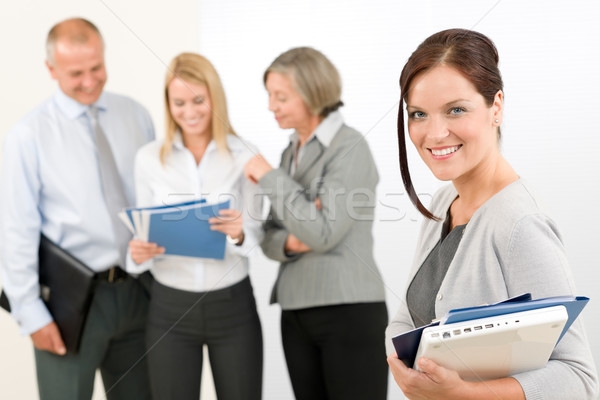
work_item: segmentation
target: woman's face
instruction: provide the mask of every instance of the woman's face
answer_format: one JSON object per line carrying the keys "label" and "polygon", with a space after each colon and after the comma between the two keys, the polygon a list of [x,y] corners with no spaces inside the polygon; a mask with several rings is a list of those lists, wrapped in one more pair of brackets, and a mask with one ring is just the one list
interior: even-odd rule
{"label": "woman's face", "polygon": [[[298,92],[293,87],[292,80],[287,76],[274,72],[270,72],[267,76],[266,83],[266,87],[269,97],[269,110],[273,112],[276,120],[282,129],[294,129],[300,132],[305,131],[314,117]],[[313,132],[311,129],[308,133]]]}
{"label": "woman's face", "polygon": [[192,83],[183,80],[179,78],[175,78],[168,85],[169,108],[174,120],[180,128],[184,136],[191,135],[211,135],[211,126],[212,110],[210,98],[206,86]]}
{"label": "woman's face", "polygon": [[424,161],[438,179],[445,181],[466,178],[493,167],[499,151],[497,140],[497,126],[502,122],[502,92],[498,92],[491,107],[487,106],[483,97],[476,89],[473,84],[455,69],[447,66],[439,66],[416,77],[412,82],[407,99],[408,127],[410,138]]}

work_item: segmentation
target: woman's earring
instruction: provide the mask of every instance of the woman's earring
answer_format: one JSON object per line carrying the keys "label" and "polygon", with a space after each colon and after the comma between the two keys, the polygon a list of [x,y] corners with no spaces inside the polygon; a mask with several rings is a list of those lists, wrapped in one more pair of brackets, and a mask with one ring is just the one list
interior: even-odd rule
{"label": "woman's earring", "polygon": [[499,120],[497,119],[495,119],[495,123],[499,123]]}

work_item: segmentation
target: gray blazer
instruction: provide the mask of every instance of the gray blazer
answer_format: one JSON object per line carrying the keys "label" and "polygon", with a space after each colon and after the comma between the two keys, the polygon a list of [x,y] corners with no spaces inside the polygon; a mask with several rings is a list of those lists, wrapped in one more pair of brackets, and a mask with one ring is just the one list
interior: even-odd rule
{"label": "gray blazer", "polygon": [[[312,140],[305,144],[304,153],[292,177],[288,173],[292,157],[291,143],[283,152],[280,167],[269,172],[258,183],[271,200],[271,212],[265,226],[265,237],[261,246],[265,255],[270,258],[281,262],[278,277],[271,296],[271,303],[278,302],[282,308],[287,310],[337,304],[384,301],[384,291],[382,279],[373,257],[373,241],[372,230],[375,205],[375,189],[378,182],[378,173],[367,143],[361,133],[343,124],[327,148],[317,140]],[[289,255],[284,252],[284,244],[290,232],[313,250],[308,253]],[[317,196],[323,207],[319,211],[315,203]]]}
{"label": "gray blazer", "polygon": [[[440,318],[452,309],[494,303],[529,291],[534,299],[560,295],[587,295],[577,293],[560,235],[553,221],[542,212],[524,180],[519,180],[507,186],[481,206],[472,216],[466,227],[461,241],[440,288],[435,301],[436,318]],[[522,386],[527,399],[595,399],[598,393],[598,376],[580,315],[555,348],[546,367],[541,369],[521,373],[514,376]],[[425,219],[418,240],[417,249],[408,285],[439,239],[443,223]],[[391,337],[415,328],[405,300],[386,330],[386,343],[388,354],[394,352]],[[452,184],[441,189],[433,198],[431,209],[435,216],[444,216],[458,194]]]}

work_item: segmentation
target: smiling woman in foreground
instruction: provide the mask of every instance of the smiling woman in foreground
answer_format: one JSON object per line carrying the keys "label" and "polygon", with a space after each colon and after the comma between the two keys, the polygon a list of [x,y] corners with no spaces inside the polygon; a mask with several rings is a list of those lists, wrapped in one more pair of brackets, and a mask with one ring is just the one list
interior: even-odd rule
{"label": "smiling woman in foreground", "polygon": [[[453,29],[437,33],[425,40],[410,57],[401,74],[401,97],[398,126],[400,162],[404,185],[414,204],[426,218],[421,229],[408,286],[402,305],[387,329],[388,362],[396,381],[406,396],[412,399],[442,398],[447,399],[591,399],[597,396],[598,378],[581,319],[576,321],[555,348],[546,367],[500,379],[476,382],[463,381],[457,373],[423,358],[417,361],[422,372],[408,368],[396,357],[391,341],[392,337],[430,322],[452,309],[497,302],[528,291],[535,298],[573,294],[575,288],[560,235],[553,221],[541,211],[527,184],[501,155],[499,145],[504,101],[503,84],[498,66],[498,53],[492,41],[480,33],[466,30]],[[409,136],[423,160],[438,179],[453,182],[438,191],[432,200],[431,211],[422,206],[412,185],[407,162],[402,102],[406,102]]]}

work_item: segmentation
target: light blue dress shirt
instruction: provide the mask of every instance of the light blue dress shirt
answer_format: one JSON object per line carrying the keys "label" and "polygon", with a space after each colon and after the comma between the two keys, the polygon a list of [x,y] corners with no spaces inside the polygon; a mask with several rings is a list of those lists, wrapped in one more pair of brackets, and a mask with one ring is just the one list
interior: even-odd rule
{"label": "light blue dress shirt", "polygon": [[[118,252],[108,211],[103,197],[95,147],[90,122],[85,113],[87,107],[68,97],[59,89],[55,95],[31,112],[9,132],[4,142],[0,180],[0,268],[2,284],[10,301],[13,315],[21,327],[21,334],[31,334],[51,322],[52,318],[39,296],[38,272],[38,251],[40,232],[97,271],[103,271],[118,261]],[[155,138],[154,128],[148,111],[138,103],[124,96],[104,92],[95,104],[99,109],[99,121],[109,142],[124,185],[129,204],[135,205],[133,175],[135,154],[138,148]]]}

